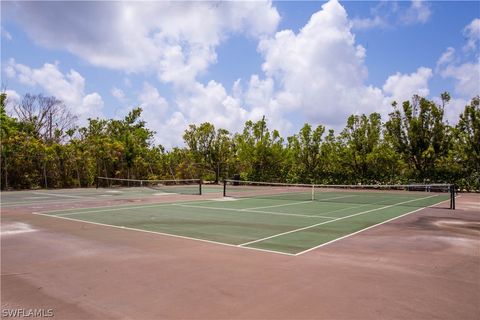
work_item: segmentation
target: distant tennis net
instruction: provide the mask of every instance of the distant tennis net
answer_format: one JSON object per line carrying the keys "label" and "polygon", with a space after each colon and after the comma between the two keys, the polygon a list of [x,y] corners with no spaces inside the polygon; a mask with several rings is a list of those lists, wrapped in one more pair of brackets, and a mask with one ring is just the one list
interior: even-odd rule
{"label": "distant tennis net", "polygon": [[241,198],[254,198],[278,200],[303,201],[316,201],[338,203],[393,205],[421,207],[426,207],[441,203],[443,207],[448,207],[455,210],[455,189],[453,185],[449,184],[435,184],[387,185],[331,185],[309,184],[293,184],[262,182],[231,180],[225,180],[223,194],[226,197]]}
{"label": "distant tennis net", "polygon": [[137,190],[144,188],[145,189],[166,193],[171,193],[193,195],[202,195],[202,181],[199,179],[187,179],[165,180],[149,180],[129,179],[98,177],[97,180],[97,188],[117,188]]}

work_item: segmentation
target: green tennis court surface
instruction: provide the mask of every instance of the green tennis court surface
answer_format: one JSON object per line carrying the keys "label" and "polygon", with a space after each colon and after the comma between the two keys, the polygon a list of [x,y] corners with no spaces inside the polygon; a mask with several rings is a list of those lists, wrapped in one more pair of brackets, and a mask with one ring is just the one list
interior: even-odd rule
{"label": "green tennis court surface", "polygon": [[[105,188],[64,189],[56,190],[18,191],[1,192],[1,207],[7,207],[52,203],[75,202],[80,202],[92,200],[125,199],[137,199],[149,197],[159,197],[176,193],[181,194],[194,194],[198,191],[198,186],[183,186],[176,189],[172,188],[167,192],[150,188],[142,187],[128,187],[111,189]],[[221,186],[211,186],[207,185],[202,187],[202,193],[206,194],[211,193],[220,193]]]}
{"label": "green tennis court surface", "polygon": [[[213,242],[227,245],[293,255],[301,254],[320,246],[381,223],[438,203],[449,200],[449,194],[404,194],[398,195],[362,193],[326,192],[313,201],[295,201],[282,199],[248,198],[236,199],[230,198],[185,202],[68,210],[42,213],[42,215],[132,229]],[[369,203],[365,203],[365,197],[371,197]]]}

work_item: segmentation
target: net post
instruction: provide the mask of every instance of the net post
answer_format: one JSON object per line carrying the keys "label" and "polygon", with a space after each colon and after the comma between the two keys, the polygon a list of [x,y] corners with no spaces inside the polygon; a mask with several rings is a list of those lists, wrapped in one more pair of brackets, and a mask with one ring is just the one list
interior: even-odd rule
{"label": "net post", "polygon": [[97,175],[95,179],[96,185],[96,189],[100,188],[99,187],[99,178]]}
{"label": "net post", "polygon": [[199,195],[202,195],[202,179],[199,179]]}
{"label": "net post", "polygon": [[226,190],[227,182],[225,179],[223,182],[223,197],[226,197]]}
{"label": "net post", "polygon": [[312,184],[311,199],[313,202],[315,199],[315,186],[316,185]]}
{"label": "net post", "polygon": [[450,192],[450,209],[455,210],[455,185],[453,184],[449,186]]}

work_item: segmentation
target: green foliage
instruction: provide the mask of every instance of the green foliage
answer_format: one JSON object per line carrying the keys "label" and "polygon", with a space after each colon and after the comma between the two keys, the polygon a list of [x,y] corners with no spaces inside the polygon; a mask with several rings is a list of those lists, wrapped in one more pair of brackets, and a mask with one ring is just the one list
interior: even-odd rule
{"label": "green foliage", "polygon": [[[247,121],[241,132],[233,134],[208,122],[190,125],[183,135],[185,146],[166,150],[163,146],[153,144],[154,132],[148,129],[142,118],[142,108],[135,108],[122,119],[90,119],[85,126],[79,128],[72,125],[74,119],[63,108],[63,103],[52,97],[26,95],[17,108],[24,116],[11,116],[6,111],[7,94],[0,95],[1,175],[1,189],[87,187],[94,186],[96,176],[141,179],[169,179],[200,178],[217,182],[238,174],[245,180],[302,183],[345,184],[385,184],[415,182],[442,182],[457,183],[465,190],[480,190],[480,97],[476,97],[466,106],[455,127],[449,126],[443,119],[451,95],[442,93],[440,104],[418,96],[399,105],[394,103],[392,112],[384,124],[378,113],[349,116],[344,129],[337,136],[332,129],[327,132],[323,125],[313,126],[307,123],[298,132],[284,139],[277,130],[269,129],[265,117],[257,121]],[[41,109],[37,101],[42,101],[49,109]],[[56,117],[62,125],[47,120]]]}
{"label": "green foliage", "polygon": [[284,156],[285,150],[283,144],[284,141],[277,130],[269,131],[265,118],[265,117],[256,122],[246,121],[242,134],[236,134],[233,139],[233,143],[235,146],[235,153],[237,168],[238,172],[247,180],[260,181],[281,181],[285,179],[283,170],[285,158]]}
{"label": "green foliage", "polygon": [[288,163],[289,167],[288,174],[288,181],[293,183],[302,182],[317,182],[322,173],[322,169],[324,164],[321,147],[323,142],[322,139],[325,129],[324,127],[320,125],[313,131],[311,125],[306,123],[301,129],[299,133],[287,138],[288,143],[287,147]]}
{"label": "green foliage", "polygon": [[396,103],[393,104],[394,110],[390,115],[390,120],[385,125],[387,138],[394,150],[408,166],[407,177],[413,181],[436,181],[438,177],[435,164],[438,159],[446,156],[451,145],[451,139],[449,127],[443,122],[444,107],[424,98],[418,96],[414,96],[412,102],[404,101],[401,110]]}
{"label": "green foliage", "polygon": [[458,123],[454,131],[455,141],[451,158],[460,165],[458,167],[458,178],[460,179],[460,183],[468,190],[480,190],[480,97],[478,96],[472,99],[470,104],[465,107],[464,111],[461,115]]}

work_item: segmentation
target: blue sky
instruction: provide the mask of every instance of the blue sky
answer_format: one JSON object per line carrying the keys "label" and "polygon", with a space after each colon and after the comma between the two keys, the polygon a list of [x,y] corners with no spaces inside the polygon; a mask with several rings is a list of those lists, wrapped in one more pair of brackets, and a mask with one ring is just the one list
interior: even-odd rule
{"label": "blue sky", "polygon": [[303,123],[322,124],[339,132],[350,114],[380,112],[386,121],[392,100],[402,101],[417,93],[435,100],[443,90],[451,92],[452,100],[446,111],[446,119],[453,124],[466,103],[480,91],[479,68],[480,2],[437,1],[433,2],[407,1],[355,1],[339,2],[334,0],[327,2],[320,1],[176,2],[2,2],[1,76],[12,106],[26,93],[39,93],[57,96],[78,116],[80,126],[90,117],[121,117],[133,107],[142,106],[148,126],[157,132],[156,141],[168,147],[182,144],[181,136],[188,124],[208,121],[234,132],[240,130],[247,119],[257,120],[265,114],[271,128],[278,128],[284,136],[298,132]]}

